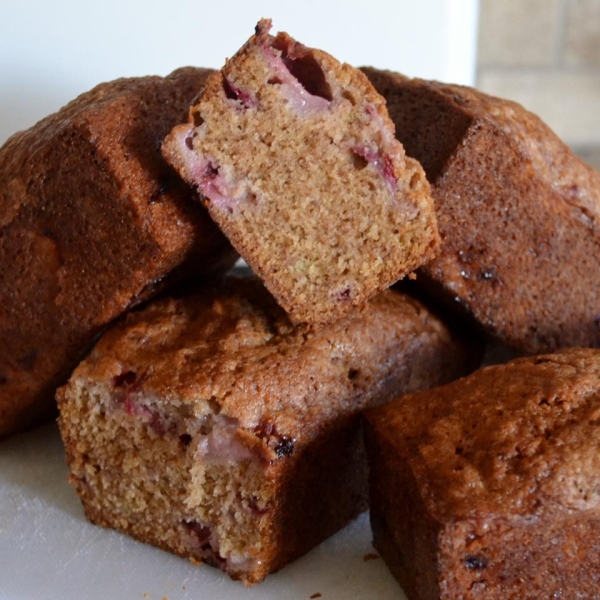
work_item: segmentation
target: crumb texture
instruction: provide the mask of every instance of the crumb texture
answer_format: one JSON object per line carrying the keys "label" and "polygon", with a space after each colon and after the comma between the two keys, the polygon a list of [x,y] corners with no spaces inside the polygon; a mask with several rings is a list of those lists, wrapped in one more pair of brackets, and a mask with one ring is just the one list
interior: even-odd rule
{"label": "crumb texture", "polygon": [[359,419],[361,409],[384,402],[399,392],[421,389],[463,374],[472,366],[471,350],[455,340],[442,323],[417,302],[391,290],[381,294],[362,311],[355,311],[348,319],[315,330],[294,325],[257,280],[229,278],[218,287],[159,301],[129,316],[105,335],[59,393],[60,421],[73,483],[92,522],[122,531],[180,555],[216,565],[247,584],[255,583],[324,540],[366,508],[366,463]]}
{"label": "crumb texture", "polygon": [[220,71],[210,78],[197,103],[191,108],[189,123],[175,128],[163,145],[163,153],[188,182],[198,188],[211,215],[295,322],[327,322],[397,281],[433,256],[439,241],[428,183],[418,162],[405,157],[382,100],[362,73],[320,51],[309,49],[282,33],[275,37],[268,35],[268,24],[263,21],[258,33]]}

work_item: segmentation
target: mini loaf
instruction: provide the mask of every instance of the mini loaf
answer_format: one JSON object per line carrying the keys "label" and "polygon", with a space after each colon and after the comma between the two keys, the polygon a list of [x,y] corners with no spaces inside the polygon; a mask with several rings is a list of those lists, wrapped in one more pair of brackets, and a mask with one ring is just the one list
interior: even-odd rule
{"label": "mini loaf", "polygon": [[269,35],[270,21],[260,21],[255,34],[219,72],[210,77],[198,101],[191,108],[188,123],[175,128],[163,145],[163,154],[187,182],[197,187],[210,214],[294,322],[324,323],[332,321],[353,306],[357,306],[432,258],[439,242],[429,187],[419,163],[405,156],[381,98],[362,73],[320,51],[307,48],[285,34]]}
{"label": "mini loaf", "polygon": [[217,566],[249,586],[322,542],[367,507],[366,461],[358,411],[403,392],[425,388],[459,376],[470,366],[473,356],[421,304],[397,292],[385,291],[363,310],[317,330],[294,325],[257,280],[228,279],[218,288],[161,300],[138,312],[133,312],[105,335],[59,393],[60,423],[73,483],[92,522],[119,530],[178,555]]}
{"label": "mini loaf", "polygon": [[504,600],[511,598],[522,600],[598,598],[600,587],[600,350],[588,349],[567,349],[557,353],[517,359],[506,364],[486,368],[446,386],[411,395],[367,412],[366,427],[367,447],[371,471],[370,496],[374,543],[411,600]]}
{"label": "mini loaf", "polygon": [[439,256],[420,271],[417,280],[431,295],[461,306],[490,333],[521,351],[535,353],[567,346],[595,346],[600,344],[600,279],[597,275],[600,258],[600,174],[577,158],[539,118],[512,102],[495,98],[465,87],[407,78],[391,72],[363,69],[385,100],[407,154],[421,161],[431,185],[442,243]]}
{"label": "mini loaf", "polygon": [[14,135],[0,150],[0,436],[35,425],[55,412],[54,394],[106,324],[132,306],[155,293],[166,281],[191,275],[200,276],[229,267],[235,258],[232,248],[161,157],[160,144],[164,135],[183,117],[191,101],[211,73],[205,69],[181,69],[166,78],[154,77],[123,79],[100,85],[28,130]]}

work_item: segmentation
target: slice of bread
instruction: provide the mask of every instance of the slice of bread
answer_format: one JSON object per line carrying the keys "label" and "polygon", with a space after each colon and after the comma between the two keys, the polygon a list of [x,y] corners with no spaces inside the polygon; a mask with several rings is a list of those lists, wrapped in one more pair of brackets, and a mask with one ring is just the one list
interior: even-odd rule
{"label": "slice of bread", "polygon": [[406,157],[396,137],[383,100],[360,71],[338,61],[322,51],[306,48],[284,33],[269,35],[270,21],[260,21],[257,32],[219,72],[210,77],[198,101],[191,108],[188,123],[175,128],[163,145],[163,154],[187,182],[199,188],[208,211],[294,322],[323,323],[335,318],[397,281],[434,256],[439,241],[429,186],[419,163]]}

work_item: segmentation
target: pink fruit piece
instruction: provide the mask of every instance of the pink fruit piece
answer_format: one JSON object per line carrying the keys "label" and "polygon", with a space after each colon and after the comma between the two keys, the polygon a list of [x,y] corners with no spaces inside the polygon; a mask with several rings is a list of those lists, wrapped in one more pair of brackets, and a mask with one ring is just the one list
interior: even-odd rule
{"label": "pink fruit piece", "polygon": [[210,432],[203,436],[198,445],[197,455],[206,463],[215,464],[224,464],[232,462],[257,461],[257,457],[248,447],[244,445],[238,435],[239,425],[237,420],[222,416],[217,416]]}
{"label": "pink fruit piece", "polygon": [[397,179],[394,172],[393,162],[390,156],[379,149],[364,145],[354,145],[351,149],[354,154],[364,159],[370,165],[379,171],[386,182],[391,193],[395,193],[397,189]]}
{"label": "pink fruit piece", "polygon": [[242,89],[235,85],[227,78],[223,78],[223,87],[227,98],[239,102],[241,106],[246,109],[251,108],[255,108],[258,104],[256,97],[248,91]]}
{"label": "pink fruit piece", "polygon": [[220,168],[215,159],[194,150],[194,140],[196,132],[194,126],[192,124],[178,135],[182,150],[187,156],[187,171],[189,177],[202,195],[223,210],[232,214],[235,204],[250,197],[247,192],[237,195],[234,190],[235,186],[226,179],[220,172]]}
{"label": "pink fruit piece", "polygon": [[126,370],[112,378],[112,386],[119,391],[115,399],[121,404],[126,413],[131,416],[139,417],[148,422],[150,426],[158,435],[164,435],[167,430],[166,424],[164,419],[158,412],[153,410],[139,401],[140,394],[142,385],[147,376],[146,372],[140,376],[134,371],[130,370]]}
{"label": "pink fruit piece", "polygon": [[210,549],[211,528],[208,526],[198,522],[194,521],[190,522],[183,522],[186,529],[195,536],[197,544],[202,550]]}
{"label": "pink fruit piece", "polygon": [[226,566],[226,561],[213,546],[213,542],[214,534],[210,526],[196,521],[188,522],[184,520],[183,526],[194,539],[194,543],[202,552],[202,560],[216,567],[223,568]]}
{"label": "pink fruit piece", "polygon": [[323,111],[328,109],[332,100],[332,92],[323,72],[317,62],[311,54],[309,49],[285,36],[280,34],[272,42],[268,36],[269,27],[260,33],[264,35],[262,47],[267,61],[272,71],[269,83],[280,85],[282,93],[291,107],[301,116],[305,116],[313,112]]}

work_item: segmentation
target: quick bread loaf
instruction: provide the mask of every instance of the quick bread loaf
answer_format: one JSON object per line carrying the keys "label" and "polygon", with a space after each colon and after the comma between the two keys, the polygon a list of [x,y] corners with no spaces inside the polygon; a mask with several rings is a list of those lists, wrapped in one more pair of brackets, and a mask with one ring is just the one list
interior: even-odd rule
{"label": "quick bread loaf", "polygon": [[600,579],[600,515],[600,443],[598,432],[600,409],[600,349],[567,349],[556,353],[517,359],[506,364],[483,368],[467,377],[441,387],[403,397],[366,413],[366,433],[371,475],[371,518],[375,545],[411,600],[442,600],[574,598],[597,598]]}
{"label": "quick bread loaf", "polygon": [[356,309],[343,319],[317,329],[294,325],[258,280],[232,278],[216,288],[161,300],[133,313],[105,334],[59,394],[60,425],[71,473],[70,477],[91,522],[118,530],[192,560],[213,564],[249,586],[306,552],[345,525],[367,507],[367,474],[359,412],[364,408],[381,403],[396,394],[421,389],[450,380],[470,370],[476,357],[471,347],[453,338],[444,325],[418,302],[393,291],[382,292],[361,311]]}
{"label": "quick bread loaf", "polygon": [[202,276],[228,268],[236,254],[202,208],[190,198],[193,194],[161,158],[160,147],[163,136],[184,116],[193,97],[198,93],[210,72],[204,69],[180,69],[167,78],[151,77],[124,79],[99,85],[28,130],[12,136],[0,151],[0,436],[32,426],[55,413],[54,393],[108,322],[178,278]]}
{"label": "quick bread loaf", "polygon": [[540,119],[516,103],[496,98],[466,87],[408,78],[398,74],[369,68],[364,71],[378,91],[386,98],[388,110],[408,155],[420,161],[431,184],[442,245],[438,256],[420,270],[416,281],[434,298],[462,307],[484,330],[519,350],[528,353],[549,351],[566,346],[596,346],[600,344],[600,278],[596,277],[600,260],[600,174],[580,160]]}
{"label": "quick bread loaf", "polygon": [[438,239],[429,187],[419,163],[406,157],[386,112],[385,102],[359,70],[338,62],[326,53],[303,46],[284,33],[269,35],[270,21],[260,21],[255,34],[221,70],[210,77],[201,95],[191,108],[188,123],[175,128],[163,144],[163,154],[189,184],[197,187],[209,212],[247,262],[295,322],[324,323],[332,321],[414,270],[435,255]]}

